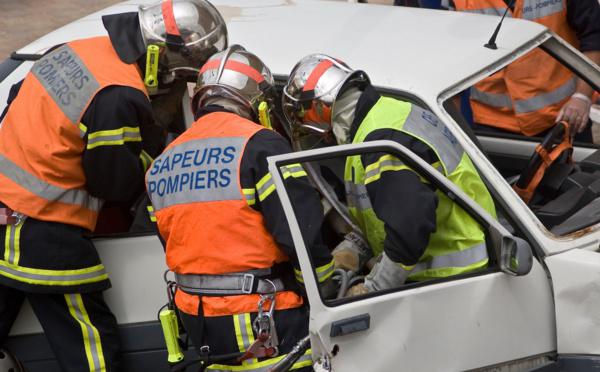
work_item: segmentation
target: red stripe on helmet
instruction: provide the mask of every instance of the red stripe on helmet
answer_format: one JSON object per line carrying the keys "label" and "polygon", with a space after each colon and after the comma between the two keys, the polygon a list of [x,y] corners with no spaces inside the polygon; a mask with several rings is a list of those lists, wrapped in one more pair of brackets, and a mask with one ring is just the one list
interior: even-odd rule
{"label": "red stripe on helmet", "polygon": [[318,64],[309,76],[303,89],[303,91],[309,91],[313,90],[316,86],[319,80],[326,71],[333,65],[332,61],[325,59]]}
{"label": "red stripe on helmet", "polygon": [[[224,69],[238,72],[250,78],[256,82],[260,83],[264,81],[264,76],[258,71],[252,67],[241,62],[233,60],[228,60],[225,64]],[[221,60],[213,59],[215,60],[210,60],[204,64],[200,71],[200,74],[204,73],[205,71],[219,68]]]}
{"label": "red stripe on helmet", "polygon": [[173,4],[172,0],[163,0],[162,4],[162,14],[165,27],[167,34],[181,36],[181,34],[179,30],[175,20],[173,8]]}

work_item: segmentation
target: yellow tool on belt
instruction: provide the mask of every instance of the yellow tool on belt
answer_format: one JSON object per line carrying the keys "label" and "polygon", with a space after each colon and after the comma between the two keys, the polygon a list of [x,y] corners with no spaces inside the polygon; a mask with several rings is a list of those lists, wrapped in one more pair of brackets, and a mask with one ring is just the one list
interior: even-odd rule
{"label": "yellow tool on belt", "polygon": [[159,316],[168,352],[168,363],[176,363],[181,361],[185,358],[178,343],[179,331],[176,313],[173,309],[165,309],[160,312]]}
{"label": "yellow tool on belt", "polygon": [[273,130],[269,114],[269,109],[268,105],[266,101],[263,101],[259,104],[258,109],[258,113],[260,124],[264,126],[266,128]]}
{"label": "yellow tool on belt", "polygon": [[158,88],[158,72],[159,52],[160,50],[158,46],[154,45],[149,45],[147,49],[146,61],[145,74],[144,82],[150,95],[156,92]]}

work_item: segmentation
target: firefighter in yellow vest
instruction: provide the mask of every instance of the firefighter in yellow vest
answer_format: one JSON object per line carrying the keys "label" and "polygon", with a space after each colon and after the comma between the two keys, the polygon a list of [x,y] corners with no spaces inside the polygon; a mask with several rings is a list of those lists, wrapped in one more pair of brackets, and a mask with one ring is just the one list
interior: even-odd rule
{"label": "firefighter in yellow vest", "polygon": [[[474,122],[481,125],[481,129],[506,131],[530,136],[543,135],[557,122],[563,120],[568,122],[577,134],[576,140],[592,143],[591,127],[589,117],[593,89],[556,60],[540,49],[536,49],[473,87],[470,94]],[[449,9],[473,13],[501,16],[510,5],[508,17],[525,19],[544,25],[581,51],[597,64],[600,64],[600,5],[597,0],[449,0]]]}
{"label": "firefighter in yellow vest", "polygon": [[[223,20],[214,7],[203,0],[165,1],[136,11],[102,17],[109,35],[71,41],[53,48],[34,64],[25,78],[12,89],[8,107],[3,114],[0,135],[0,234],[4,237],[0,255],[0,346],[4,342],[25,298],[29,301],[43,328],[60,366],[64,371],[120,371],[120,345],[116,320],[104,301],[102,292],[110,287],[108,275],[90,238],[104,201],[129,202],[143,191],[143,174],[153,159],[146,149],[155,148],[142,140],[154,124],[148,88],[164,89],[176,76],[171,73],[179,68],[196,67],[213,53],[226,47],[227,37]],[[146,53],[151,44],[159,48],[160,60],[150,62],[159,72],[155,75],[146,69]],[[194,8],[198,17],[177,18],[173,16]]]}
{"label": "firefighter in yellow vest", "polygon": [[[488,266],[488,256],[483,228],[464,211],[394,155],[379,152],[347,157],[345,169],[346,200],[352,215],[362,230],[374,254],[382,256],[380,261],[366,278],[364,285],[353,288],[352,293],[380,290],[397,286],[407,281],[419,281],[478,271]],[[467,154],[448,129],[431,112],[411,103],[381,96],[370,84],[366,74],[358,70],[354,71],[341,61],[325,55],[315,54],[303,58],[293,69],[283,93],[283,108],[285,116],[294,131],[313,132],[325,137],[333,135],[339,144],[359,143],[378,140],[390,140],[405,146],[441,172],[490,213],[495,214],[494,204],[490,195]],[[332,252],[337,266],[345,268],[347,253],[337,249]]]}
{"label": "firefighter in yellow vest", "polygon": [[[302,279],[290,230],[267,163],[267,157],[292,152],[289,143],[278,133],[259,125],[259,104],[266,102],[273,108],[274,82],[270,71],[259,58],[235,44],[223,52],[213,55],[201,69],[192,105],[196,120],[193,126],[175,140],[152,164],[146,176],[146,183],[160,233],[166,243],[167,266],[174,272],[178,288],[174,299],[185,327],[197,349],[208,357],[239,354],[222,363],[210,365],[206,371],[265,371],[293,349],[295,344],[308,333],[308,313],[295,281]],[[320,236],[323,213],[318,194],[310,185],[306,173],[300,164],[284,166],[283,175],[307,247],[310,251],[320,283],[328,283],[333,273],[332,256]],[[310,350],[293,365],[292,370],[312,370]]]}

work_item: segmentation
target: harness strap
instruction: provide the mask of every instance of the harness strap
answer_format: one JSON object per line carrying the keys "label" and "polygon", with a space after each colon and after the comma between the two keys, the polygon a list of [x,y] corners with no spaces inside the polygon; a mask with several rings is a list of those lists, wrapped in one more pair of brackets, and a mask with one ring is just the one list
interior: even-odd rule
{"label": "harness strap", "polygon": [[280,279],[262,279],[257,276],[267,276],[258,274],[254,271],[237,273],[231,273],[219,275],[179,274],[175,273],[175,278],[178,288],[184,292],[190,294],[209,296],[224,296],[254,294],[269,294],[285,290],[284,282]]}

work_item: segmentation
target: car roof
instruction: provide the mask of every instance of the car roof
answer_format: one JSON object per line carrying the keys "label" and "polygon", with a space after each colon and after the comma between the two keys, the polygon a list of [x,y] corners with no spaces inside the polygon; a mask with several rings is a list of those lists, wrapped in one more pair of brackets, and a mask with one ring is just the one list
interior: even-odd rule
{"label": "car roof", "polygon": [[[483,47],[498,24],[499,17],[456,12],[366,4],[354,4],[338,1],[282,0],[213,0],[227,22],[230,44],[240,44],[260,57],[275,74],[287,75],[298,60],[308,54],[319,52],[331,55],[346,62],[350,67],[366,71],[374,84],[383,87],[408,91],[419,96],[437,97],[439,93],[493,64],[546,31],[545,27],[532,22],[507,18],[498,37],[498,50],[493,50]],[[143,0],[124,2],[85,17],[52,32],[21,49],[20,53],[39,53],[56,44],[75,39],[105,34],[99,15],[135,11],[139,5],[156,2]]]}

